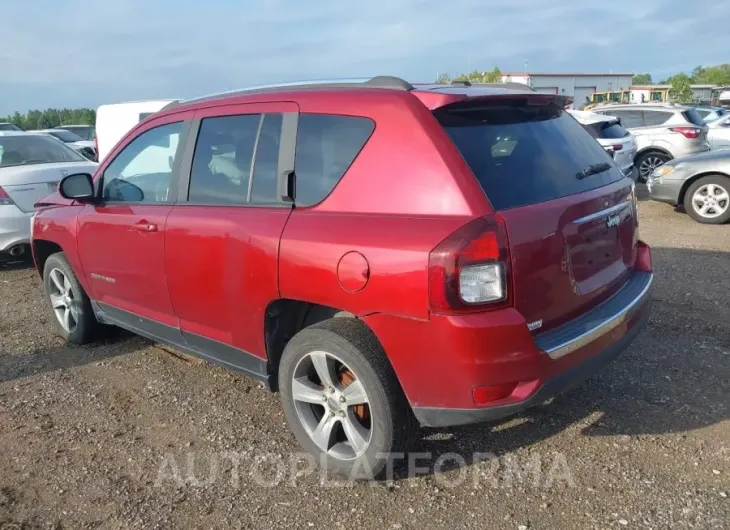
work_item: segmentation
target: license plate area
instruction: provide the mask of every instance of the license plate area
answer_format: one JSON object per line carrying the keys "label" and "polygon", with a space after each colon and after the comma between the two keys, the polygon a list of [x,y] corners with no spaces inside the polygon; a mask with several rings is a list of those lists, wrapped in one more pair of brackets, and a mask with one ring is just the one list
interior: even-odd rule
{"label": "license plate area", "polygon": [[626,271],[622,240],[622,231],[630,230],[632,221],[631,203],[623,202],[615,207],[578,219],[564,226],[563,235],[567,266],[576,294],[586,294],[613,281]]}

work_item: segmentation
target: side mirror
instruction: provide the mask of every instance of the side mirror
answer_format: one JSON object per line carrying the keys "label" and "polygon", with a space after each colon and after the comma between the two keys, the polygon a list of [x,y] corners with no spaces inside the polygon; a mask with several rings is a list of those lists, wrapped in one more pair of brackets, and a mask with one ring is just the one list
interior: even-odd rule
{"label": "side mirror", "polygon": [[67,199],[82,201],[89,201],[95,199],[92,175],[85,173],[79,173],[64,177],[60,182],[58,190],[61,196]]}

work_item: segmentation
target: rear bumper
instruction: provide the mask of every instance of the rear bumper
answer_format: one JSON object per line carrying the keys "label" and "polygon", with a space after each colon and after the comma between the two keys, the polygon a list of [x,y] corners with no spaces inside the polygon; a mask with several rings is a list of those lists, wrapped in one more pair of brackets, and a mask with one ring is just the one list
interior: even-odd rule
{"label": "rear bumper", "polygon": [[[647,322],[650,311],[653,274],[636,270],[624,286],[610,298],[575,320],[541,334],[533,336],[528,330],[525,320],[512,308],[493,312],[452,317],[434,315],[427,323],[414,324],[414,329],[403,330],[404,320],[400,322],[398,336],[393,335],[378,317],[364,318],[381,340],[418,420],[424,426],[440,427],[500,419],[538,404],[574,386],[592,375],[626,349]],[[474,389],[507,387],[510,395],[482,404],[476,404]]]}
{"label": "rear bumper", "polygon": [[0,205],[0,252],[6,251],[18,244],[26,244],[30,242],[30,223],[33,212],[24,212],[12,204],[10,205]]}
{"label": "rear bumper", "polygon": [[652,273],[637,273],[630,281],[635,285],[627,285],[612,298],[578,319],[538,337],[535,343],[552,359],[558,359],[581,349],[621,328],[616,340],[608,344],[599,352],[589,357],[579,364],[557,374],[535,386],[536,390],[525,399],[502,405],[469,409],[415,408],[414,413],[421,424],[434,427],[456,425],[495,420],[509,416],[539,404],[577,385],[593,375],[624,351],[644,327],[649,318],[653,277]]}

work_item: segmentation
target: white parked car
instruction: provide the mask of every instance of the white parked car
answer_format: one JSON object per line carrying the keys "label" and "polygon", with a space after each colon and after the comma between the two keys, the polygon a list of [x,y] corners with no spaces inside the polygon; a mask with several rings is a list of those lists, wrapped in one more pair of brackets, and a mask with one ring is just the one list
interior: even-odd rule
{"label": "white parked car", "polygon": [[34,211],[34,203],[56,191],[58,183],[63,177],[75,173],[93,173],[97,165],[63,143],[48,135],[22,132],[0,132],[0,254],[18,257],[25,253],[30,239],[30,219]]}
{"label": "white parked car", "polygon": [[169,104],[179,100],[173,99],[151,100],[102,105],[97,109],[96,118],[97,161],[103,160],[120,140],[136,125],[147,117],[159,111]]}
{"label": "white parked car", "polygon": [[707,124],[709,129],[708,132],[708,141],[712,150],[730,149],[730,114],[728,114],[723,117]]}
{"label": "white parked car", "polygon": [[635,137],[621,125],[619,118],[611,117],[588,111],[567,110],[604,148],[612,157],[624,174],[636,181],[638,172],[634,166],[634,161],[637,150],[637,142]]}

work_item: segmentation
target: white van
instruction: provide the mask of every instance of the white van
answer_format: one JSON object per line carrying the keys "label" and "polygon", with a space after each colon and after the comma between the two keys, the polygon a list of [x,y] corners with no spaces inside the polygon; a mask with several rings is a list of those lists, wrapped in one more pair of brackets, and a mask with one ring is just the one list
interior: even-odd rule
{"label": "white van", "polygon": [[98,109],[96,115],[96,136],[98,160],[100,163],[124,136],[129,131],[142,120],[160,110],[168,104],[179,101],[175,99],[167,99],[165,100],[150,100],[101,105]]}

